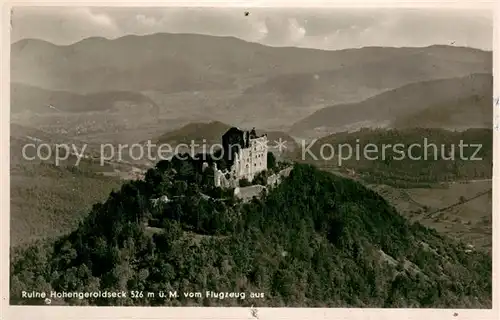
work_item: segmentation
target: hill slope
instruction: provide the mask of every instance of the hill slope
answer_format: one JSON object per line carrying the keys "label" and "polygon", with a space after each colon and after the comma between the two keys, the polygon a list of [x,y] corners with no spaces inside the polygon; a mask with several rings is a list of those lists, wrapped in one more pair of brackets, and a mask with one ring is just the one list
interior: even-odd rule
{"label": "hill slope", "polygon": [[84,169],[68,166],[63,167],[44,162],[45,163],[31,163],[19,164],[12,168],[10,176],[10,224],[11,246],[14,247],[19,245],[32,244],[34,240],[53,238],[68,233],[76,228],[81,219],[87,215],[92,203],[102,201],[108,196],[111,191],[120,187],[121,182],[118,178],[102,176]]}
{"label": "hill slope", "polygon": [[[222,135],[232,127],[229,125],[216,120],[211,122],[202,122],[190,123],[178,129],[166,133],[155,139],[157,144],[167,143],[174,146],[178,144],[191,144],[193,141],[198,144],[202,144],[205,139],[207,147],[214,144],[220,144],[222,141]],[[270,147],[276,144],[280,139],[286,143],[287,150],[283,151],[293,151],[297,146],[295,140],[286,133],[277,131],[263,131],[257,129],[258,134],[267,134]]]}
{"label": "hill slope", "polygon": [[491,73],[491,65],[485,61],[469,61],[460,59],[456,60],[437,54],[437,48],[429,47],[420,49],[408,50],[406,54],[374,62],[368,61],[353,65],[342,66],[333,70],[325,66],[326,71],[280,75],[253,86],[245,90],[245,95],[256,94],[260,95],[273,94],[280,98],[289,106],[305,106],[313,104],[334,102],[336,104],[361,101],[382,91],[400,87],[408,84],[443,78],[459,77],[473,73]]}
{"label": "hill slope", "polygon": [[[358,103],[331,106],[320,110],[293,125],[291,131],[297,134],[301,134],[322,127],[325,131],[335,132],[362,127],[377,126],[389,126],[392,122],[410,117],[427,109],[433,108],[431,112],[437,114],[444,114],[439,117],[458,119],[450,122],[434,120],[437,124],[462,126],[471,127],[479,124],[473,119],[469,119],[468,115],[474,112],[482,112],[478,117],[482,119],[492,118],[492,109],[485,108],[483,101],[491,100],[492,94],[492,74],[474,74],[465,77],[448,79],[435,80],[410,84],[393,90],[388,91]],[[460,109],[461,113],[454,114],[455,110],[455,104],[461,105]],[[423,123],[407,121],[407,125],[418,125]],[[433,120],[423,116],[422,120]],[[479,123],[484,125],[484,120]]]}
{"label": "hill slope", "polygon": [[147,97],[139,93],[120,91],[116,91],[102,92],[84,95],[61,91],[52,91],[39,88],[18,83],[11,83],[11,113],[17,113],[27,111],[40,113],[59,112],[78,112],[107,111],[115,109],[119,107],[119,103],[126,103],[134,105],[144,109],[144,112],[153,113],[158,113],[158,107],[154,101]]}
{"label": "hill slope", "polygon": [[210,122],[202,122],[190,123],[178,129],[166,133],[155,139],[157,143],[169,143],[173,144],[178,143],[189,143],[193,141],[200,143],[205,139],[208,144],[220,143],[221,137],[231,126],[227,124],[217,121]]}
{"label": "hill slope", "polygon": [[[55,153],[43,161],[36,158],[36,151],[34,147],[26,149],[25,158],[23,154],[23,147],[27,144],[47,144],[51,145],[60,144],[74,145],[78,154],[83,150],[87,154],[100,149],[91,145],[83,149],[85,142],[52,135],[38,129],[11,124],[10,153],[10,221],[11,245],[16,246],[29,243],[35,240],[57,237],[73,230],[87,213],[92,203],[104,200],[113,189],[118,189],[122,182],[115,177],[107,177],[97,174],[103,171],[114,171],[109,165],[102,166],[98,163],[83,159],[75,166],[77,160],[75,156],[71,156],[55,165]],[[39,155],[44,157],[49,155],[46,149],[42,148]],[[61,149],[60,157],[66,153]]]}
{"label": "hill slope", "polygon": [[[432,128],[427,129],[417,128],[415,129],[364,129],[354,132],[344,132],[327,136],[305,145],[306,149],[296,152],[296,159],[331,170],[348,169],[354,170],[364,180],[378,184],[387,184],[405,188],[410,187],[426,186],[439,182],[447,181],[481,179],[491,179],[492,175],[493,153],[493,133],[491,129],[471,129],[461,132],[457,132]],[[330,145],[334,151],[332,156]],[[461,141],[464,145],[461,151]]]}
{"label": "hill slope", "polygon": [[491,128],[493,123],[492,110],[492,101],[491,97],[485,94],[481,94],[477,93],[467,97],[457,99],[453,101],[449,101],[431,106],[423,110],[415,112],[407,116],[395,120],[391,126],[397,128],[409,128],[413,127],[430,128],[441,128],[458,129],[474,127],[477,128]]}
{"label": "hill slope", "polygon": [[[112,193],[105,203],[95,205],[87,218],[71,235],[60,238],[55,244],[43,247],[37,245],[15,254],[11,266],[11,304],[37,303],[37,300],[20,300],[20,290],[80,292],[103,290],[117,291],[160,292],[177,291],[179,299],[172,299],[143,295],[137,298],[105,299],[101,298],[52,300],[57,304],[128,305],[161,305],[338,307],[414,307],[491,308],[491,258],[481,252],[466,253],[464,246],[419,225],[409,223],[378,195],[355,182],[319,171],[310,166],[296,165],[287,179],[262,199],[243,204],[232,198],[231,193],[208,189],[194,182],[201,178],[187,162],[162,162],[158,169],[150,169],[144,181],[131,182],[123,186],[120,192]],[[246,298],[218,299],[205,296],[205,290],[217,292],[245,292]],[[173,201],[155,208],[148,200],[166,193]],[[203,292],[200,298],[185,298],[182,292]],[[214,199],[201,196],[199,190],[212,195]],[[250,296],[250,292],[258,293],[258,298]]]}

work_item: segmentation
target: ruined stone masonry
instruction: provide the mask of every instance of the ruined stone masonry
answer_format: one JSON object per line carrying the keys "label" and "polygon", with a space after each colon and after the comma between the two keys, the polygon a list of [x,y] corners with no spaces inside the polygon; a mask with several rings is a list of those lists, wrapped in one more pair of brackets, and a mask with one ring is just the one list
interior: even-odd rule
{"label": "ruined stone masonry", "polygon": [[276,186],[283,181],[284,178],[288,177],[293,167],[289,167],[282,170],[278,173],[272,175],[268,177],[266,186],[256,185],[245,187],[236,187],[234,190],[234,195],[244,201],[249,201],[254,197],[258,197],[262,191],[268,192],[272,188]]}
{"label": "ruined stone masonry", "polygon": [[216,187],[235,188],[239,186],[239,180],[245,178],[251,182],[258,173],[267,169],[268,140],[267,135],[257,136],[254,129],[250,131],[243,131],[235,127],[233,127],[226,132],[222,137],[222,141],[224,157],[231,164],[230,169],[222,170],[218,169],[216,164],[214,164],[214,182]]}

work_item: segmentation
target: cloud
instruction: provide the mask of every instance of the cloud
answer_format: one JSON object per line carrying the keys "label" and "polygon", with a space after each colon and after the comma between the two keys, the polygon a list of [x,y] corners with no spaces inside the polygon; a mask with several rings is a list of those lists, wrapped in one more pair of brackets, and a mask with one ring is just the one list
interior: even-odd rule
{"label": "cloud", "polygon": [[300,43],[300,42],[304,37],[306,33],[306,29],[301,25],[298,23],[297,19],[291,18],[292,19],[288,19],[288,38],[287,40],[292,42],[295,43]]}
{"label": "cloud", "polygon": [[70,7],[60,8],[24,7],[14,9],[12,37],[14,41],[28,37],[44,39],[59,44],[67,44],[92,36],[99,36],[113,38],[129,34],[146,34],[162,32],[179,33],[194,33],[235,37],[274,46],[296,46],[326,49],[338,49],[367,46],[424,46],[434,44],[454,44],[492,50],[493,19],[491,10],[473,10],[403,9],[250,9],[250,15],[244,16],[244,9],[226,8],[166,8]]}
{"label": "cloud", "polygon": [[87,22],[94,25],[105,27],[115,28],[116,26],[114,23],[113,19],[109,16],[103,13],[93,13],[91,9],[87,7],[80,7],[72,9],[74,8],[69,9],[71,16],[79,20],[83,23]]}
{"label": "cloud", "polygon": [[148,17],[142,14],[138,14],[140,15],[136,15],[136,21],[140,24],[144,25],[145,27],[152,28],[162,23],[153,17]]}
{"label": "cloud", "polygon": [[270,16],[272,17],[267,17],[264,21],[266,28],[267,32],[265,38],[262,39],[262,43],[263,42],[270,45],[290,45],[299,44],[304,37],[306,33],[305,28],[300,24],[296,18],[285,17],[281,16],[276,17]]}
{"label": "cloud", "polygon": [[91,8],[81,7],[18,7],[13,10],[12,40],[16,41],[23,38],[38,38],[59,44],[64,44],[78,41],[86,37],[97,36],[112,37],[121,35],[121,31],[114,21],[112,17],[104,13],[94,12]]}

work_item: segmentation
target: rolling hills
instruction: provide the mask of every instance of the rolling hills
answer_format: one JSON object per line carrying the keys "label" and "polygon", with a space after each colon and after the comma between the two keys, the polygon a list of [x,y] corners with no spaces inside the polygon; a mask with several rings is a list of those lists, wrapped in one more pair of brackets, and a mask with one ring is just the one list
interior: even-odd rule
{"label": "rolling hills", "polygon": [[[178,129],[166,133],[152,140],[157,144],[169,144],[173,146],[180,144],[191,144],[193,141],[198,144],[206,143],[207,146],[221,143],[222,135],[232,127],[229,125],[216,120],[211,122],[196,122],[190,123]],[[282,151],[293,151],[298,147],[294,139],[286,133],[277,131],[266,131],[257,129],[257,134],[267,134],[269,142],[269,147],[274,145],[280,140],[286,143],[287,149]]]}
{"label": "rolling hills", "polygon": [[450,59],[437,53],[437,48],[425,48],[410,50],[404,55],[373,62],[368,60],[355,65],[344,65],[333,70],[326,66],[326,71],[289,74],[276,76],[246,89],[242,98],[243,99],[250,94],[274,94],[282,99],[289,106],[298,106],[303,107],[312,104],[324,103],[330,101],[338,104],[361,101],[383,91],[414,83],[445,78],[459,77],[473,73],[491,73],[491,66],[486,61],[476,60],[471,61]]}
{"label": "rolling hills", "polygon": [[145,113],[158,114],[158,105],[148,97],[138,93],[123,91],[112,91],[108,92],[104,91],[85,95],[61,91],[53,91],[17,83],[11,83],[11,113],[18,113],[28,111],[37,113],[60,112],[87,112],[119,110],[120,104],[127,103],[133,105],[133,107],[142,109]]}
{"label": "rolling hills", "polygon": [[214,122],[204,123],[200,122],[196,123],[190,123],[176,130],[167,132],[155,139],[157,143],[169,143],[173,144],[180,143],[189,143],[193,141],[200,143],[206,140],[207,144],[216,144],[221,142],[221,136],[232,126],[218,121],[212,121]]}
{"label": "rolling hills", "polygon": [[[437,46],[406,48],[370,47],[333,51],[288,47],[270,47],[233,38],[202,35],[157,33],[152,35],[134,36],[130,35],[111,40],[96,37],[86,39],[70,45],[60,46],[36,39],[24,39],[11,45],[11,80],[23,86],[15,98],[13,110],[39,106],[38,100],[47,101],[47,96],[58,97],[62,106],[72,109],[107,110],[115,99],[125,99],[129,108],[144,108],[144,104],[153,105],[151,115],[133,123],[115,117],[111,119],[105,113],[90,119],[98,123],[98,131],[84,133],[84,138],[104,134],[101,121],[107,121],[106,126],[114,127],[118,135],[134,130],[141,132],[160,120],[182,119],[183,123],[215,120],[247,127],[255,126],[266,130],[281,131],[288,129],[291,123],[295,123],[328,106],[358,102],[406,85],[434,80],[462,77],[472,74],[490,73],[492,66],[491,52],[461,47]],[[140,115],[127,112],[125,117],[137,119]],[[45,121],[30,118],[21,123],[27,124],[31,121]],[[356,118],[346,116],[347,123]],[[433,100],[421,104],[428,106]],[[45,110],[36,107],[37,112]],[[183,115],[175,110],[183,110]]]}
{"label": "rolling hills", "polygon": [[444,182],[479,179],[491,179],[492,175],[493,155],[493,129],[468,129],[464,131],[452,131],[435,128],[377,129],[365,129],[359,131],[338,133],[314,140],[305,145],[305,149],[296,152],[295,160],[310,163],[329,170],[352,170],[362,179],[373,184],[385,184],[401,188],[430,187],[440,182]]}
{"label": "rolling hills", "polygon": [[[488,119],[492,119],[492,109],[485,105],[489,99],[491,107],[492,87],[492,74],[472,74],[464,77],[428,81],[409,84],[383,93],[358,103],[336,105],[321,109],[292,125],[291,132],[297,135],[306,135],[317,129],[332,133],[347,130],[354,130],[364,127],[391,127],[394,122],[400,125],[407,119],[406,125],[412,127],[423,126],[428,119],[436,128],[447,127],[453,129],[459,127],[482,127],[489,124]],[[424,113],[413,123],[412,118],[420,112]],[[469,116],[474,113],[480,113],[475,118]]]}
{"label": "rolling hills", "polygon": [[411,127],[456,129],[471,128],[490,128],[493,126],[492,105],[492,100],[490,96],[485,93],[483,94],[476,93],[466,97],[433,105],[423,110],[419,110],[404,117],[398,118],[390,126],[397,128],[407,128]]}

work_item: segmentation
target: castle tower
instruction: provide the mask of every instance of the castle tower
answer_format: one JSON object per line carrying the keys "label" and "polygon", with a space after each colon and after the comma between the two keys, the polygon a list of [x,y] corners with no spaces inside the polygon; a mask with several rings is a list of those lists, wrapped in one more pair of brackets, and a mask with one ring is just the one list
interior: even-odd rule
{"label": "castle tower", "polygon": [[[237,128],[233,127],[226,132],[222,137],[224,157],[231,166],[229,170],[230,173],[234,173],[234,179],[237,180],[245,178],[251,181],[260,172],[267,169],[267,154],[268,150],[267,143],[267,135],[257,136],[254,128],[250,131],[243,131]],[[214,170],[220,173],[217,175],[223,174],[214,164]]]}

